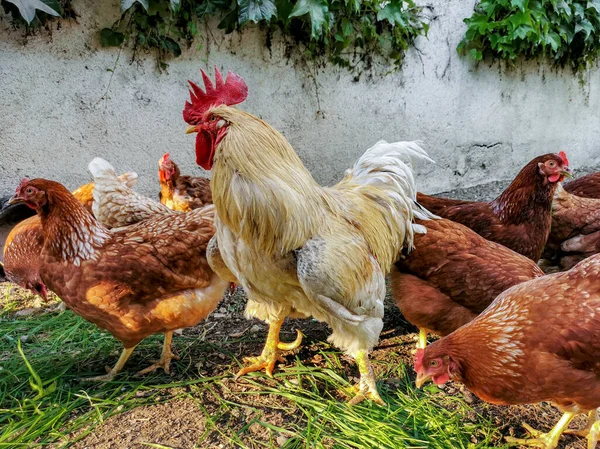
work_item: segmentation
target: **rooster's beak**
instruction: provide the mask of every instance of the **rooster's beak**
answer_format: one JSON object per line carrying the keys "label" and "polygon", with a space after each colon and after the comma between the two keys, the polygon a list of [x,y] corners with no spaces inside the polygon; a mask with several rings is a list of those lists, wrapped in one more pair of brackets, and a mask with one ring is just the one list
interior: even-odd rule
{"label": "rooster's beak", "polygon": [[424,383],[425,383],[431,379],[431,376],[424,373],[418,373],[416,379],[415,383],[417,388],[420,389]]}
{"label": "rooster's beak", "polygon": [[560,173],[567,178],[573,178],[572,171],[569,167],[563,167],[563,171]]}
{"label": "rooster's beak", "polygon": [[188,134],[198,132],[197,127],[193,125],[189,125],[186,129],[185,133]]}

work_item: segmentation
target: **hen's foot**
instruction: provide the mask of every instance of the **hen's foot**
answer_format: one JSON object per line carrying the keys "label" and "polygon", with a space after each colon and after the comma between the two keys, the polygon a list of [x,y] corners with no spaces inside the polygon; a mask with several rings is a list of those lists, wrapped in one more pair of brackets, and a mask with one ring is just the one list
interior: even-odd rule
{"label": "hen's foot", "polygon": [[79,381],[105,382],[111,381],[122,368],[132,353],[135,347],[130,348],[125,348],[122,352],[117,362],[113,368],[105,367],[107,374],[103,375],[86,378],[80,378]]}
{"label": "hen's foot", "polygon": [[588,449],[593,449],[596,447],[600,434],[600,422],[598,419],[596,410],[591,410],[588,415],[588,422],[587,426],[583,429],[568,429],[563,433],[584,437],[588,439]]}
{"label": "hen's foot", "polygon": [[156,369],[161,368],[168,374],[170,373],[170,364],[172,359],[178,360],[181,359],[171,351],[172,331],[168,331],[170,332],[165,332],[165,336],[160,360],[151,360],[152,365],[136,373],[136,376],[140,376],[146,374],[156,371]]}
{"label": "hen's foot", "polygon": [[360,372],[360,380],[358,385],[352,387],[351,391],[356,395],[347,402],[351,405],[355,405],[367,399],[371,400],[380,405],[385,406],[386,404],[379,394],[376,385],[376,381],[373,370],[369,362],[367,353],[364,351],[359,351],[356,357],[356,361]]}
{"label": "hen's foot", "polygon": [[546,433],[541,432],[524,423],[523,426],[533,438],[523,438],[505,437],[506,441],[510,444],[528,446],[532,446],[544,449],[555,449],[558,445],[558,441],[560,437],[564,432],[570,422],[576,414],[567,412],[562,417],[552,430],[550,432]]}
{"label": "hen's foot", "polygon": [[248,373],[257,371],[264,370],[269,377],[272,377],[274,368],[277,361],[284,362],[283,358],[279,352],[283,350],[292,350],[298,348],[301,344],[303,335],[299,330],[296,340],[290,343],[284,343],[279,340],[279,335],[280,329],[283,323],[284,319],[280,319],[282,320],[270,323],[268,337],[261,355],[257,357],[250,357],[244,358],[244,362],[251,364],[239,370],[235,377],[236,379]]}

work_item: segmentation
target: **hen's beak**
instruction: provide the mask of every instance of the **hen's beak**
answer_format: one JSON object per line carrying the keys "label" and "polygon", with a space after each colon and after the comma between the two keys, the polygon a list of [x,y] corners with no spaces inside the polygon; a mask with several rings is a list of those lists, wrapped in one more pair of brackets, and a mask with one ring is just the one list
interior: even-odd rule
{"label": "hen's beak", "polygon": [[423,373],[418,373],[416,379],[415,383],[417,388],[420,389],[424,383],[425,383],[431,379],[431,376],[427,374]]}
{"label": "hen's beak", "polygon": [[24,200],[16,195],[11,198],[10,198],[6,204],[8,205],[12,205],[24,202]]}
{"label": "hen's beak", "polygon": [[197,127],[198,126],[193,125],[189,125],[186,129],[185,133],[188,134],[198,132]]}
{"label": "hen's beak", "polygon": [[569,167],[563,167],[561,174],[567,178],[573,178],[572,171]]}

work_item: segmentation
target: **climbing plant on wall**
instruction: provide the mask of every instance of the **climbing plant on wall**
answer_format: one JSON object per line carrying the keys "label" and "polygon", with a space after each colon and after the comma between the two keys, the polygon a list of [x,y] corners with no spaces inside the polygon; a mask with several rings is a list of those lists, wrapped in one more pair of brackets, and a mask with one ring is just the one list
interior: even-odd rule
{"label": "climbing plant on wall", "polygon": [[218,28],[228,33],[258,24],[266,33],[266,44],[270,46],[270,39],[273,32],[278,31],[293,45],[302,44],[305,55],[311,58],[327,57],[331,62],[353,69],[360,62],[370,63],[375,55],[383,57],[395,67],[400,66],[405,51],[418,35],[426,35],[428,27],[421,14],[421,9],[411,0],[180,0],[121,0],[122,16],[112,27],[102,30],[102,43],[108,47],[128,43],[135,49],[143,48],[156,50],[161,62],[169,54],[177,56],[181,53],[181,45],[189,45],[197,35],[200,24],[209,19],[218,19]]}
{"label": "climbing plant on wall", "polygon": [[520,57],[528,58],[549,57],[561,65],[569,64],[576,69],[580,69],[597,56],[600,48],[600,0],[483,0],[476,5],[474,13],[471,17],[464,20],[468,27],[465,35],[458,47],[459,51],[469,53],[472,58],[479,60],[488,57],[514,61]]}
{"label": "climbing plant on wall", "polygon": [[[290,50],[300,48],[302,56],[316,60],[327,60],[352,70],[370,66],[374,57],[381,57],[394,68],[400,67],[405,52],[418,36],[427,34],[428,26],[422,15],[422,8],[416,5],[414,0],[120,0],[121,16],[114,24],[99,31],[102,46],[118,46],[129,45],[137,56],[140,50],[153,50],[161,66],[165,67],[167,58],[180,56],[183,46],[190,46],[199,33],[199,29],[207,20],[216,20],[219,28],[225,33],[242,30],[249,26],[259,26],[265,33],[265,44],[270,47],[272,34],[279,31],[286,41]],[[71,0],[0,0],[5,9],[16,17],[20,16],[30,25],[47,16],[59,16]]]}

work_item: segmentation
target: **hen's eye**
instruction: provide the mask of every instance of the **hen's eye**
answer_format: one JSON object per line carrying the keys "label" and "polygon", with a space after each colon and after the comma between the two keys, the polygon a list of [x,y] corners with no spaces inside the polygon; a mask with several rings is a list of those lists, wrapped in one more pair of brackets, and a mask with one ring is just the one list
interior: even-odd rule
{"label": "hen's eye", "polygon": [[30,187],[29,186],[26,190],[27,195],[28,194],[32,194],[33,193],[33,189]]}
{"label": "hen's eye", "polygon": [[549,161],[548,163],[549,167],[553,167],[557,164],[553,161]]}
{"label": "hen's eye", "polygon": [[431,360],[429,364],[433,367],[437,367],[439,363],[438,360]]}

